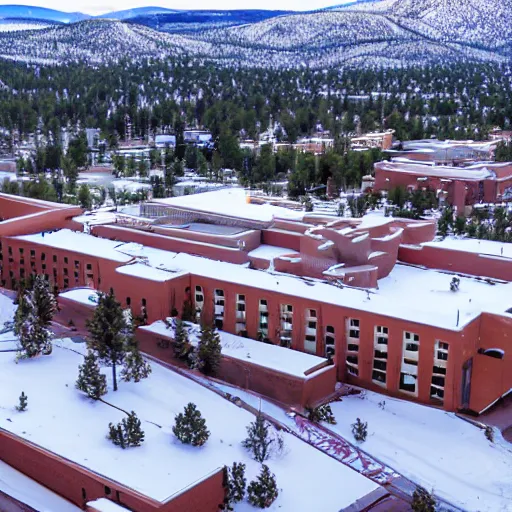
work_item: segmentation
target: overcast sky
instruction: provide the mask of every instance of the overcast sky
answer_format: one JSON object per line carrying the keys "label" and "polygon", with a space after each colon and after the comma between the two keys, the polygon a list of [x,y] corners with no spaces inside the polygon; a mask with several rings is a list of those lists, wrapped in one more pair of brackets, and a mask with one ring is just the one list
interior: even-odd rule
{"label": "overcast sky", "polygon": [[50,8],[68,12],[81,12],[93,15],[97,15],[109,12],[139,7],[154,6],[172,9],[263,9],[302,10],[310,10],[342,3],[348,0],[315,0],[311,1],[303,0],[246,0],[242,2],[235,0],[219,0],[215,1],[207,0],[76,0],[72,1],[66,0],[36,0],[30,1],[0,0],[0,5],[19,4]]}

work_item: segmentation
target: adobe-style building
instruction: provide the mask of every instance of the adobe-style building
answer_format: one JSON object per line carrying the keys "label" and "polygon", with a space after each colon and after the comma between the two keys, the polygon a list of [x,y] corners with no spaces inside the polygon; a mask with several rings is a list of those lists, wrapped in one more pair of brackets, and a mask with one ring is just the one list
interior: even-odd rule
{"label": "adobe-style building", "polygon": [[[145,350],[154,354],[160,335],[150,328],[157,322],[180,314],[186,301],[193,303],[197,321],[210,322],[226,333],[304,352],[317,358],[303,371],[317,371],[317,362],[328,373],[334,372],[337,380],[447,409],[482,412],[512,388],[512,353],[509,341],[512,327],[511,279],[512,259],[508,253],[484,259],[460,245],[457,256],[445,252],[447,248],[432,249],[436,224],[370,215],[361,219],[342,219],[290,210],[279,206],[249,203],[242,189],[230,189],[157,201],[143,205],[140,217],[117,214],[78,215],[76,209],[51,207],[27,201],[30,212],[37,208],[42,211],[0,222],[3,285],[11,288],[30,273],[44,273],[59,291],[85,287],[103,292],[113,288],[120,302],[149,327],[140,331],[142,343],[154,343]],[[258,378],[247,380],[244,375],[259,363],[239,360],[226,365],[226,379],[254,390],[268,374],[279,389],[279,362],[271,368],[258,368]],[[328,395],[328,386],[319,394],[306,389],[299,378],[295,394],[259,391],[287,404],[303,406],[308,399],[300,397]],[[61,299],[64,313],[78,326],[81,302]],[[0,195],[0,214],[6,219],[7,206],[24,200]],[[452,291],[450,284],[456,272],[461,274],[458,291]],[[486,262],[472,270],[472,260]],[[85,224],[89,233],[79,232]],[[285,348],[279,357],[287,358]]]}
{"label": "adobe-style building", "polygon": [[464,214],[465,207],[481,202],[491,203],[510,200],[512,196],[512,163],[494,163],[476,164],[466,167],[454,167],[407,162],[392,161],[392,162],[383,161],[374,164],[375,176],[375,191],[388,191],[397,187],[403,187],[409,190],[424,189],[428,188],[435,191],[440,199],[446,203],[456,207],[458,213]]}

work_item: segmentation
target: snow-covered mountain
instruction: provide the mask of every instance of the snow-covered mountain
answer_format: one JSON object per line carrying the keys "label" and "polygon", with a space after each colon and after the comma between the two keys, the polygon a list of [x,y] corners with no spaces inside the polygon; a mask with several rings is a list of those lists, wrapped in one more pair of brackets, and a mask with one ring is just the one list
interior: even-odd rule
{"label": "snow-covered mountain", "polygon": [[114,11],[103,14],[95,17],[98,18],[124,20],[133,18],[141,16],[153,16],[157,14],[176,13],[180,11],[159,7],[142,7],[140,8],[136,8],[118,11]]}
{"label": "snow-covered mountain", "polygon": [[89,18],[89,16],[78,12],[70,13],[46,8],[23,5],[0,5],[0,18],[13,18],[34,19],[52,21],[64,23],[70,23],[80,21]]}
{"label": "snow-covered mountain", "polygon": [[512,0],[366,0],[330,9],[306,13],[287,13],[272,11],[186,11],[138,16],[127,23],[113,20],[97,19],[34,31],[0,34],[0,56],[22,60],[56,61],[83,60],[95,62],[125,58],[138,59],[150,57],[161,58],[185,54],[196,59],[217,61],[222,64],[271,67],[296,67],[307,66],[317,68],[345,65],[370,66],[399,66],[430,63],[445,63],[455,60],[504,61],[512,57],[512,46],[508,31],[512,23]]}

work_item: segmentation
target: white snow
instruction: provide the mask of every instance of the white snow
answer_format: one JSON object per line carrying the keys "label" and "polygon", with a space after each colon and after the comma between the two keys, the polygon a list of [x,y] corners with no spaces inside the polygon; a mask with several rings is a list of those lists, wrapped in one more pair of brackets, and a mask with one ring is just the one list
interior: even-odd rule
{"label": "white snow", "polygon": [[453,275],[432,270],[397,264],[388,276],[378,281],[379,289],[365,290],[336,286],[317,280],[308,280],[285,274],[267,272],[250,269],[243,266],[204,258],[183,253],[174,253],[133,244],[119,245],[119,250],[125,251],[134,256],[140,255],[146,257],[150,265],[159,268],[164,268],[172,272],[189,272],[194,275],[275,292],[282,294],[340,306],[447,329],[459,330],[475,318],[483,311],[502,314],[512,306],[512,284],[499,284],[491,285],[485,282],[470,278],[461,277],[459,292],[450,292],[450,283]]}
{"label": "white snow", "polygon": [[101,498],[87,503],[87,506],[92,507],[99,512],[127,512],[127,509],[123,507],[112,501],[105,498]]}
{"label": "white snow", "polygon": [[[512,447],[497,433],[494,445],[486,439],[483,431],[451,413],[365,391],[363,399],[356,395],[343,397],[342,401],[330,403],[338,424],[324,426],[352,440],[351,425],[358,417],[368,423],[368,437],[361,448],[424,487],[467,511],[492,512],[512,510]],[[383,410],[378,406],[379,402],[385,402]]]}
{"label": "white snow", "polygon": [[268,245],[263,244],[248,253],[249,257],[259,258],[269,260],[288,254],[291,254],[297,252],[289,248]]}
{"label": "white snow", "polygon": [[[116,272],[122,274],[160,282],[168,281],[177,277],[176,273],[167,272],[150,266],[146,264],[142,263],[135,263],[116,268]],[[182,275],[183,273],[178,274]]]}
{"label": "white snow", "polygon": [[280,218],[300,220],[304,217],[304,213],[291,210],[281,207],[268,204],[259,205],[248,203],[245,189],[240,188],[229,188],[216,191],[164,199],[155,199],[151,202],[216,214],[254,221],[271,222],[275,218]]}
{"label": "white snow", "polygon": [[[121,382],[117,392],[110,391],[104,398],[107,402],[128,410],[134,410],[142,421],[146,439],[142,447],[124,450],[114,446],[105,438],[109,422],[119,422],[125,414],[105,403],[90,401],[74,388],[78,366],[83,360],[78,351],[85,351],[85,346],[62,340],[50,356],[15,363],[13,354],[0,354],[0,426],[18,435],[155,499],[161,501],[220,467],[238,461],[246,463],[249,481],[259,472],[259,464],[252,460],[240,443],[246,436],[246,426],[254,419],[253,415],[199,385],[157,364],[152,364],[153,372],[149,378],[137,384]],[[290,435],[284,434],[285,452],[268,461],[269,468],[275,473],[280,491],[279,497],[269,511],[308,510],[337,511],[377,488],[374,483]],[[203,448],[182,445],[171,435],[174,418],[189,401],[195,403],[205,418],[211,437]],[[28,410],[22,413],[14,411],[21,389],[28,395]],[[235,508],[239,512],[253,509],[246,502]],[[110,380],[110,369],[104,369]]]}
{"label": "white snow", "polygon": [[485,255],[502,256],[506,258],[512,258],[512,244],[495,241],[474,239],[453,237],[447,237],[442,240],[438,240],[421,244],[424,245],[423,246],[454,250]]}
{"label": "white snow", "polygon": [[[221,340],[222,354],[230,357],[284,373],[302,378],[306,377],[306,373],[312,369],[326,364],[326,359],[317,356],[262,342],[238,336],[222,331],[218,331]],[[172,337],[174,331],[169,329],[164,321],[157,321],[148,326],[142,326],[138,329]],[[190,340],[192,344],[197,344],[198,331],[191,331]],[[194,324],[191,328],[197,328]]]}
{"label": "white snow", "polygon": [[81,509],[77,507],[45,487],[0,460],[0,491],[9,496],[31,507],[40,512],[80,512]]}
{"label": "white snow", "polygon": [[60,249],[81,254],[98,257],[124,263],[130,261],[132,258],[117,251],[115,249],[119,242],[97,237],[83,233],[66,229],[56,231],[11,237],[14,239],[25,241],[30,243],[41,244]]}
{"label": "white snow", "polygon": [[90,306],[96,306],[98,299],[98,292],[92,288],[76,288],[60,293],[59,296],[65,298]]}

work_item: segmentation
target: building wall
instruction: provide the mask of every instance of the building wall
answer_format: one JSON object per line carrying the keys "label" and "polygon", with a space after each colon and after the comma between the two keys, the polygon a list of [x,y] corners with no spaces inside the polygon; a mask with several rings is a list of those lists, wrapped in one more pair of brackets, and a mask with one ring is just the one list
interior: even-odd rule
{"label": "building wall", "polygon": [[424,266],[428,268],[438,269],[478,276],[486,276],[497,279],[512,281],[512,259],[498,256],[489,256],[484,254],[472,253],[438,247],[428,246],[422,246],[412,247],[403,245],[399,247],[398,258],[400,261],[412,264]]}
{"label": "building wall", "polygon": [[218,512],[218,506],[224,500],[223,473],[222,468],[195,486],[193,485],[181,494],[163,504],[144,496],[118,483],[105,478],[82,467],[41,448],[0,428],[0,449],[1,459],[16,469],[70,501],[79,507],[84,508],[87,502],[103,497],[111,499],[137,512],[182,512],[186,510],[192,512]]}
{"label": "building wall", "polygon": [[159,249],[175,252],[185,252],[189,254],[196,255],[218,260],[239,264],[248,262],[247,252],[232,248],[200,243],[190,240],[179,239],[138,230],[104,225],[106,226],[95,226],[91,229],[93,234],[100,237],[123,242],[133,242]]}

